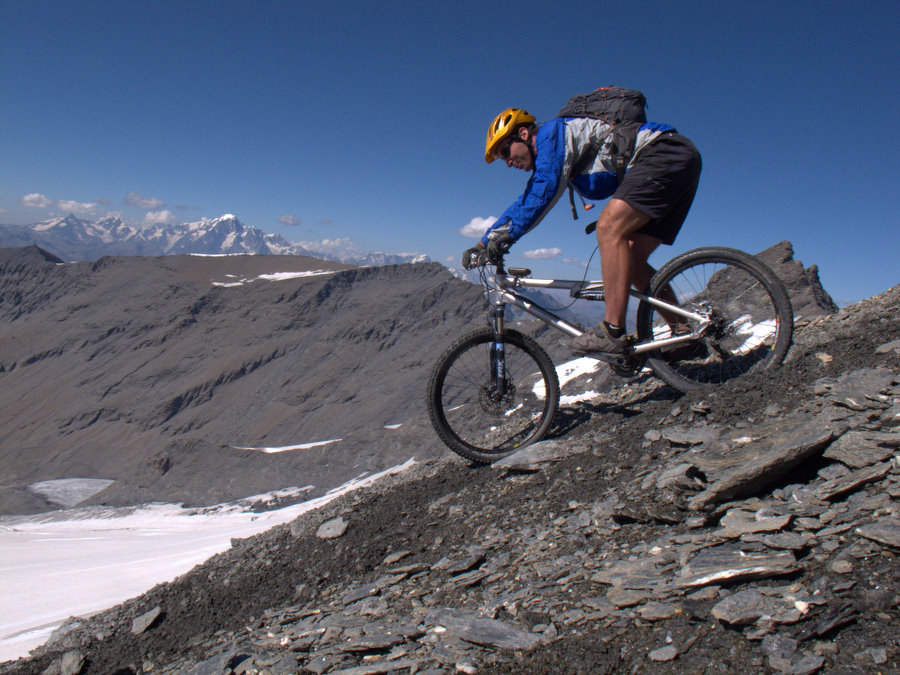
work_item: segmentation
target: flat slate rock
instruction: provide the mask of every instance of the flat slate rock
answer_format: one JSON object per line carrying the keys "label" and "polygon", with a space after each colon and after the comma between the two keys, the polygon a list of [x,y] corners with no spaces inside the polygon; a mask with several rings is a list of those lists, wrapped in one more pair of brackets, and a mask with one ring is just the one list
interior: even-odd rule
{"label": "flat slate rock", "polygon": [[665,662],[673,660],[679,655],[678,649],[672,645],[668,645],[652,651],[648,655],[649,659],[656,662]]}
{"label": "flat slate rock", "polygon": [[785,586],[781,589],[762,588],[758,589],[744,589],[722,599],[711,609],[712,616],[722,622],[734,626],[745,626],[761,621],[771,624],[793,624],[801,620],[807,613],[812,602],[808,593],[792,593]]}
{"label": "flat slate rock", "polygon": [[791,515],[775,516],[766,516],[737,509],[730,509],[720,521],[721,529],[713,532],[714,536],[725,538],[736,538],[749,534],[779,531],[785,528],[791,520]]}
{"label": "flat slate rock", "polygon": [[428,612],[428,621],[441,625],[461,639],[475,644],[513,650],[531,650],[541,642],[541,636],[518,629],[498,620],[485,618],[477,614],[458,610],[445,609]]}
{"label": "flat slate rock", "polygon": [[720,437],[720,431],[716,428],[705,426],[688,427],[676,426],[668,427],[661,431],[661,438],[668,440],[671,444],[679,446],[691,446],[714,442]]}
{"label": "flat slate rock", "polygon": [[891,457],[895,450],[900,444],[900,434],[892,433],[857,431],[850,431],[829,446],[822,455],[826,458],[838,461],[853,469],[861,468],[884,461]]}
{"label": "flat slate rock", "polygon": [[836,404],[858,412],[880,407],[871,397],[876,394],[887,389],[892,384],[894,376],[892,372],[885,368],[866,368],[853,371],[845,374],[836,379],[831,380],[824,378],[815,383],[825,390],[827,399]]}
{"label": "flat slate rock", "polygon": [[323,539],[329,539],[341,537],[346,531],[349,525],[342,517],[337,517],[321,524],[316,533],[316,536]]}
{"label": "flat slate rock", "polygon": [[657,565],[658,561],[651,557],[647,557],[637,560],[618,560],[608,568],[597,572],[590,579],[596,583],[608,584],[618,589],[645,591],[654,591],[665,585],[665,580],[661,575]]}
{"label": "flat slate rock", "polygon": [[682,568],[680,576],[676,581],[680,587],[694,587],[779,576],[796,572],[800,567],[794,554],[789,551],[744,551],[734,545],[723,545],[702,550],[686,565]]}
{"label": "flat slate rock", "polygon": [[748,542],[757,542],[774,549],[802,550],[810,545],[810,539],[800,534],[793,532],[781,532],[773,534],[752,534],[742,536],[742,540]]}
{"label": "flat slate rock", "polygon": [[548,440],[526,446],[520,450],[492,464],[493,467],[499,468],[511,471],[521,471],[530,472],[539,470],[548,464],[562,459],[578,452],[579,448],[571,444],[553,440]]}
{"label": "flat slate rock", "polygon": [[724,598],[711,608],[711,613],[713,617],[724,623],[737,626],[755,623],[760,618],[766,614],[765,597],[755,589],[746,589]]}
{"label": "flat slate rock", "polygon": [[892,462],[884,462],[855,471],[850,474],[827,482],[818,488],[816,495],[820,500],[831,501],[837,499],[857,490],[869,483],[885,477],[892,470]]}
{"label": "flat slate rock", "polygon": [[700,509],[712,504],[756,494],[791,471],[794,467],[821,452],[835,437],[834,430],[822,428],[821,424],[814,420],[793,431],[786,431],[771,438],[745,444],[740,450],[735,450],[734,466],[709,476],[710,483],[709,487],[689,500],[690,509]]}
{"label": "flat slate rock", "polygon": [[900,549],[900,518],[894,518],[888,517],[867,525],[860,526],[855,530],[862,536],[883,545],[898,549]]}
{"label": "flat slate rock", "polygon": [[131,630],[133,634],[138,635],[144,632],[154,625],[163,613],[162,608],[157,606],[133,620]]}

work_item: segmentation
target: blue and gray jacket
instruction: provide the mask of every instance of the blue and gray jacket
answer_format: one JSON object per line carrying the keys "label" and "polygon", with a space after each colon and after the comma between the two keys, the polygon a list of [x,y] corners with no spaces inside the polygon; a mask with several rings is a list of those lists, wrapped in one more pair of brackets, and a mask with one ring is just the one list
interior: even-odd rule
{"label": "blue and gray jacket", "polygon": [[[490,239],[507,233],[516,240],[538,225],[563,194],[570,183],[579,194],[591,200],[600,200],[611,196],[618,186],[610,125],[600,120],[585,118],[555,118],[540,126],[535,136],[535,169],[527,184],[524,192],[491,227],[481,240],[486,246]],[[629,167],[642,149],[664,132],[675,130],[670,125],[648,122],[641,125],[636,137],[634,149]]]}

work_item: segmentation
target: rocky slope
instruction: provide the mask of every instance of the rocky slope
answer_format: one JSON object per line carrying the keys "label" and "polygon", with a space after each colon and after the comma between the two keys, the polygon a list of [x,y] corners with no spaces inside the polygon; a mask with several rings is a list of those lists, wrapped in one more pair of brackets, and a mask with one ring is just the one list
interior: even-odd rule
{"label": "rocky slope", "polygon": [[3,665],[0,673],[381,673],[896,672],[900,649],[900,506],[900,285],[879,296],[799,326],[786,364],[777,371],[681,396],[647,376],[564,412],[552,438],[494,467],[473,467],[451,455],[429,460],[367,492],[347,496],[288,525],[240,542],[183,577],[89,620],[73,619],[30,659]]}

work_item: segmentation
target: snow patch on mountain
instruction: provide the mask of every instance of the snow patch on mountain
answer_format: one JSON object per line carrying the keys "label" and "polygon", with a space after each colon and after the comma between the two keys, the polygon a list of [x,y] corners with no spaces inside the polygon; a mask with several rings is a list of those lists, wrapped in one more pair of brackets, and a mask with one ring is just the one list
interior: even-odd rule
{"label": "snow patch on mountain", "polygon": [[252,278],[243,277],[239,278],[235,275],[226,275],[227,277],[234,278],[234,281],[220,282],[212,282],[212,286],[227,287],[235,287],[244,285],[258,280],[273,281],[279,281],[300,278],[333,274],[335,271],[321,270],[311,270],[313,271],[291,272],[284,272],[268,274],[262,274]]}
{"label": "snow patch on mountain", "polygon": [[[414,458],[374,474],[364,473],[320,497],[261,513],[254,507],[297,497],[307,488],[291,488],[205,508],[186,508],[181,505],[157,503],[134,508],[85,507],[29,516],[0,517],[0,564],[4,572],[1,589],[8,611],[0,619],[0,661],[18,658],[45,641],[66,617],[89,615],[146,591],[156,584],[174,579],[215,554],[229,549],[233,538],[245,538],[291,520],[308,511],[320,508],[343,494],[369,486],[387,476],[406,471],[417,462]],[[76,490],[78,481],[91,490],[93,481],[78,478],[69,484],[52,486],[59,492]]]}

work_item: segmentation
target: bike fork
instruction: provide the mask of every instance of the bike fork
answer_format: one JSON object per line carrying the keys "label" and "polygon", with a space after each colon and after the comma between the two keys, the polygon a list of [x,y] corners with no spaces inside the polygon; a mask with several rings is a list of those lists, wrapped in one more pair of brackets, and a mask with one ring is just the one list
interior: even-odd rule
{"label": "bike fork", "polygon": [[490,344],[490,377],[491,387],[497,398],[506,395],[506,372],[504,326],[504,306],[500,304],[491,308],[490,313],[493,338]]}

